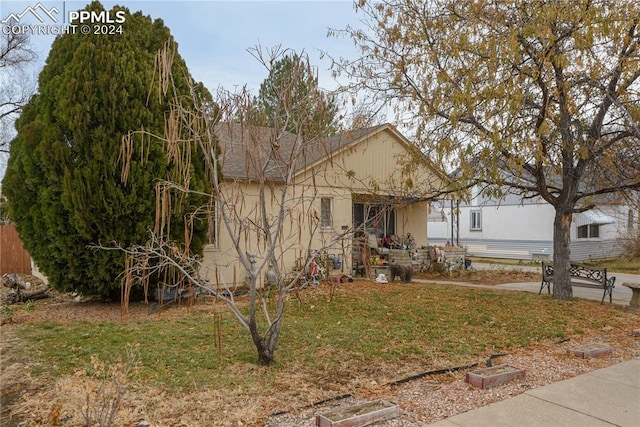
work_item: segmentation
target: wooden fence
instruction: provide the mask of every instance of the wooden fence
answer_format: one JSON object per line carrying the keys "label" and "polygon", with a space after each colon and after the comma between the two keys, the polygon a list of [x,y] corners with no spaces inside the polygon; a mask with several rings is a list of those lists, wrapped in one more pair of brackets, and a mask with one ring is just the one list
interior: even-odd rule
{"label": "wooden fence", "polygon": [[31,274],[31,260],[30,256],[23,246],[15,227],[11,225],[0,225],[0,275],[8,273]]}

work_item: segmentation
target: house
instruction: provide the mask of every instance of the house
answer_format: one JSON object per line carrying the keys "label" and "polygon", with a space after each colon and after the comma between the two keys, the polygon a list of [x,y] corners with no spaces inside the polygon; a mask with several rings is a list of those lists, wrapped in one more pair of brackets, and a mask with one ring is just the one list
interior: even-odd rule
{"label": "house", "polygon": [[[278,242],[277,261],[281,272],[295,271],[306,259],[310,250],[325,250],[336,268],[335,274],[352,274],[352,260],[366,236],[414,236],[416,246],[427,245],[427,216],[430,195],[445,185],[448,179],[393,126],[388,124],[350,131],[332,137],[308,142],[295,135],[266,128],[249,128],[230,123],[218,127],[217,134],[220,146],[224,193],[211,228],[210,244],[204,248],[201,274],[212,283],[234,286],[244,284],[246,276],[239,262],[236,248],[259,259],[266,245],[262,219],[264,215],[274,220],[281,205],[285,207],[285,216]],[[220,214],[222,209],[232,220],[222,221]],[[265,193],[266,207],[260,201],[261,190]]]}
{"label": "house", "polygon": [[[428,218],[430,234],[429,244],[444,245],[448,242],[466,247],[469,255],[481,257],[529,260],[545,260],[553,258],[553,228],[555,209],[540,197],[523,199],[517,195],[507,193],[500,199],[486,195],[474,188],[469,202],[461,202],[441,201],[433,203]],[[623,251],[621,237],[632,235],[638,225],[637,210],[624,203],[603,202],[595,209],[575,214],[572,221],[570,250],[572,261],[607,258],[621,255]]]}

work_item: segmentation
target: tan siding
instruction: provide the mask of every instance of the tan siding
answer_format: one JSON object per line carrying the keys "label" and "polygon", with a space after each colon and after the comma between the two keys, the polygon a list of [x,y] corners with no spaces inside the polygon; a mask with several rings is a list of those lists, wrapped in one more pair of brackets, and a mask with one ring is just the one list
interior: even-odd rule
{"label": "tan siding", "polygon": [[[279,242],[279,263],[284,270],[292,270],[298,257],[306,257],[307,243],[310,239],[309,214],[315,212],[320,215],[320,198],[325,197],[333,198],[333,228],[318,232],[311,244],[311,248],[318,249],[343,231],[343,226],[352,229],[352,194],[372,192],[372,182],[379,186],[378,194],[409,195],[416,196],[416,189],[424,189],[427,193],[432,187],[432,183],[438,181],[428,168],[422,167],[408,174],[402,174],[403,166],[408,158],[406,145],[393,132],[386,130],[353,145],[332,158],[296,176],[296,185],[289,190],[290,208],[287,215],[284,232]],[[223,223],[220,227],[219,248],[205,248],[204,261],[207,266],[202,272],[213,284],[222,279],[228,285],[245,283],[245,275]],[[422,202],[397,209],[397,233],[405,236],[409,231],[413,234],[419,247],[427,244],[427,223],[428,203]],[[257,186],[253,184],[229,184],[226,190],[235,195],[236,206],[241,209],[240,216],[258,221]],[[351,239],[346,237],[337,247],[331,249],[328,253],[342,256],[343,261],[343,272],[351,273]],[[260,253],[264,248],[264,242],[255,241],[255,235],[248,234],[241,239],[242,250],[251,253]],[[274,215],[277,210],[278,188],[274,190],[269,208]],[[408,179],[415,185],[408,190],[405,185]],[[315,199],[310,189],[313,184],[316,188]]]}

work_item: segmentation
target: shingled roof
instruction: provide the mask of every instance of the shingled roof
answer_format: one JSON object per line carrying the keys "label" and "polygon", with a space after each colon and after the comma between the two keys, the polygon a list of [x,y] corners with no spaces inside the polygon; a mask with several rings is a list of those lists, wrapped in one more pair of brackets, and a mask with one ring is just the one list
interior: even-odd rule
{"label": "shingled roof", "polygon": [[[372,134],[389,125],[382,125],[345,132],[335,136],[302,143],[299,136],[285,131],[279,131],[265,127],[248,127],[233,123],[224,123],[215,128],[222,154],[222,169],[224,178],[248,181],[254,180],[259,176],[258,170],[263,169],[265,178],[270,181],[283,182],[290,165],[294,166],[294,172],[298,172],[331,157],[344,148],[366,136]],[[299,148],[295,146],[299,143],[304,144]]]}

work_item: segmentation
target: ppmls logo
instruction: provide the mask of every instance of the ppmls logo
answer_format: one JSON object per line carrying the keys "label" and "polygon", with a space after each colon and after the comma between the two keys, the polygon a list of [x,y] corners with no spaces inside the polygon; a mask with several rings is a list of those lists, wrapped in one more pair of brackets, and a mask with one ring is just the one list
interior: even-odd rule
{"label": "ppmls logo", "polygon": [[[109,11],[94,11],[80,10],[68,11],[65,17],[66,3],[62,1],[62,15],[57,7],[47,8],[39,1],[35,6],[29,6],[18,13],[12,13],[0,21],[2,35],[8,35],[12,34],[49,35],[76,34],[93,34],[97,35],[106,34],[110,35],[123,33],[123,25],[126,18],[125,10]],[[33,25],[34,19],[38,21]]]}
{"label": "ppmls logo", "polygon": [[36,18],[40,23],[44,23],[48,19],[54,23],[58,23],[58,18],[55,16],[60,12],[55,6],[48,10],[43,4],[39,2],[34,6],[29,6],[19,13],[12,13],[6,18],[0,22],[0,23],[5,24],[15,24],[20,23],[21,19],[26,16],[30,15]]}

